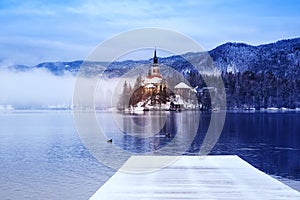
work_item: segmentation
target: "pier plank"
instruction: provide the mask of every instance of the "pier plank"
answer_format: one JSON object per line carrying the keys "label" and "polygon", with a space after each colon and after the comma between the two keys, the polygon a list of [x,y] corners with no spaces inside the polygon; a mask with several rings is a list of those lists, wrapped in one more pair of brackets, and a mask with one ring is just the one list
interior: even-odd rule
{"label": "pier plank", "polygon": [[140,170],[144,168],[146,172],[150,164],[160,159],[171,159],[163,156],[132,156],[123,166],[123,167],[110,178],[91,198],[93,200],[108,199],[112,200],[116,199],[129,200],[158,199],[162,200],[177,199],[234,199],[242,199],[285,200],[300,199],[300,193],[296,191],[252,166],[237,156],[208,156],[204,157],[196,156],[184,156],[180,157],[174,162],[168,166],[152,172],[140,173],[126,173],[122,171],[129,167],[135,167]]}

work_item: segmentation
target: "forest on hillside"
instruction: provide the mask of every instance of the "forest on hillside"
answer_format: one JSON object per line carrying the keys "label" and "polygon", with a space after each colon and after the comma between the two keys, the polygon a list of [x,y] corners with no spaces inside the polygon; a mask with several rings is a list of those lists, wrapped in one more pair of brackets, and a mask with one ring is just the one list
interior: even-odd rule
{"label": "forest on hillside", "polygon": [[[281,108],[288,108],[293,109],[300,106],[300,78],[291,80],[287,78],[277,77],[271,72],[263,72],[257,73],[250,71],[244,71],[246,72],[230,73],[226,72],[221,74],[224,84],[226,95],[227,105],[227,109],[243,109],[254,108],[258,110],[262,108],[268,108],[272,107]],[[195,87],[197,86],[201,88],[206,86],[203,80],[205,79],[209,79],[209,77],[204,77],[197,74],[188,74],[187,79],[191,85],[191,86]],[[201,95],[199,100],[201,103]]]}

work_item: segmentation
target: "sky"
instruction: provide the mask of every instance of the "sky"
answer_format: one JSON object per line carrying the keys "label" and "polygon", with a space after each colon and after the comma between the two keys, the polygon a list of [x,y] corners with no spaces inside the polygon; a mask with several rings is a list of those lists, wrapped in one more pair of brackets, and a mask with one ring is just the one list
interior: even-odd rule
{"label": "sky", "polygon": [[41,62],[54,61],[68,61],[85,59],[96,46],[106,40],[122,32],[145,27],[154,27],[170,29],[186,35],[199,43],[204,49],[209,50],[221,44],[228,42],[242,42],[255,45],[273,42],[277,40],[300,37],[300,0],[254,0],[250,1],[242,0],[182,0],[170,1],[136,0],[132,1],[86,0],[25,0],[0,0],[0,66],[7,66],[16,64],[35,65]]}

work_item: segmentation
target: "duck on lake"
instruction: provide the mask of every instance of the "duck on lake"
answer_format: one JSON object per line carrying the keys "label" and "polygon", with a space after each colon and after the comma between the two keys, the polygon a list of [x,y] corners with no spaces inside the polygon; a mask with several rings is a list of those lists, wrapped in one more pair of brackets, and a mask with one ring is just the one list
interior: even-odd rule
{"label": "duck on lake", "polygon": [[114,140],[111,139],[107,140],[107,143],[112,143],[112,141]]}

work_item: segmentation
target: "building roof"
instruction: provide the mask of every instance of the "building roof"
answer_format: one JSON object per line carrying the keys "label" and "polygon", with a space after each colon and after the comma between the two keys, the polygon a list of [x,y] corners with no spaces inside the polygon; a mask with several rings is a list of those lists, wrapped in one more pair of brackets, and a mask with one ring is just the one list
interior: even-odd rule
{"label": "building roof", "polygon": [[194,89],[192,88],[185,83],[183,82],[181,82],[174,87],[176,89]]}
{"label": "building roof", "polygon": [[162,80],[162,76],[160,75],[152,75],[154,74],[146,76],[146,78],[151,79],[156,77],[157,78],[161,78]]}
{"label": "building roof", "polygon": [[148,84],[144,87],[149,88],[155,88],[155,85],[154,85],[150,83],[151,84]]}
{"label": "building roof", "polygon": [[156,84],[160,84],[162,81],[162,77],[160,76],[147,76],[144,81],[144,84],[150,84],[148,83]]}

